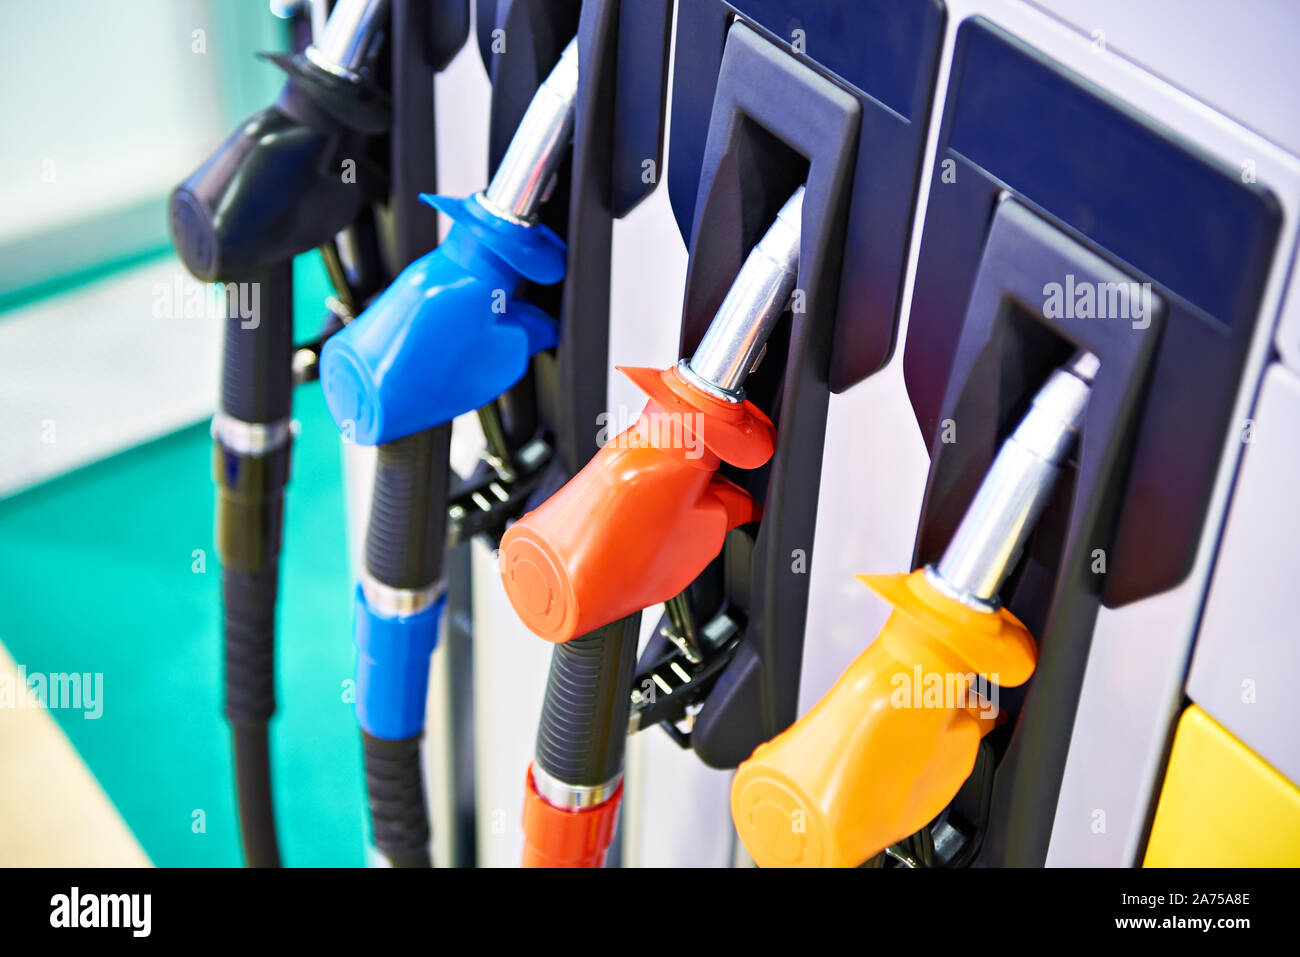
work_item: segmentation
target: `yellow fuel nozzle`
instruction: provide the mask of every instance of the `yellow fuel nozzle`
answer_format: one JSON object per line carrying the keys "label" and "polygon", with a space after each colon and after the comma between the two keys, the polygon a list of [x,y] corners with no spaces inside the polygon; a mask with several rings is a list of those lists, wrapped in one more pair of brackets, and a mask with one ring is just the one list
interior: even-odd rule
{"label": "yellow fuel nozzle", "polygon": [[731,790],[732,819],[746,847],[759,866],[852,867],[927,825],[949,804],[973,768],[981,737],[1001,719],[989,687],[1016,687],[1029,679],[1036,664],[1036,649],[1029,631],[996,600],[1075,443],[1098,360],[1084,352],[1048,379],[1014,433],[1003,445],[939,564],[904,575],[857,576],[895,608],[880,634],[809,713],[784,732],[758,748],[737,770]]}

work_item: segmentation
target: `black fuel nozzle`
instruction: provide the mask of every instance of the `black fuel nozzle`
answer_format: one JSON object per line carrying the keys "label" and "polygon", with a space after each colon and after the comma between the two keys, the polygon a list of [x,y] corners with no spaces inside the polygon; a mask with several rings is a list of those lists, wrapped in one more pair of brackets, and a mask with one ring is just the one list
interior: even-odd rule
{"label": "black fuel nozzle", "polygon": [[236,281],[272,264],[288,260],[325,243],[352,222],[366,204],[382,200],[388,192],[387,174],[381,155],[392,109],[384,92],[363,73],[350,78],[327,71],[312,59],[310,47],[306,54],[268,56],[290,76],[275,104],[248,117],[200,168],[173,191],[170,203],[170,226],[176,250],[190,272],[203,281]]}
{"label": "black fuel nozzle", "polygon": [[392,109],[376,75],[382,63],[379,54],[389,27],[388,0],[339,0],[319,38],[300,55],[268,57],[290,75],[275,104],[249,117],[196,172],[172,192],[169,214],[175,248],[188,269],[198,280],[223,282],[241,306],[227,315],[219,412],[213,418],[214,474],[218,490],[217,541],[223,576],[226,717],[232,727],[240,824],[246,862],[254,866],[279,866],[271,790],[268,725],[275,710],[274,649],[279,557],[290,459],[293,370],[292,259],[331,242],[371,205],[388,195],[385,157]]}

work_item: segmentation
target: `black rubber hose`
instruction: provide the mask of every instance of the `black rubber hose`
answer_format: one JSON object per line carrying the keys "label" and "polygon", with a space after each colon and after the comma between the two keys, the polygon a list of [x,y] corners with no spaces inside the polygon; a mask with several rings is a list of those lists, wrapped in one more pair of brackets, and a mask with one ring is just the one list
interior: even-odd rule
{"label": "black rubber hose", "polygon": [[364,761],[375,846],[383,853],[393,867],[430,867],[431,863],[429,850],[430,832],[425,800],[420,756],[421,736],[395,741],[376,738],[363,731]]}
{"label": "black rubber hose", "polygon": [[610,781],[622,772],[640,620],[639,612],[554,647],[535,748],[535,766],[560,781],[573,786],[596,786]]}
{"label": "black rubber hose", "polygon": [[274,673],[274,614],[277,588],[275,568],[264,569],[261,573],[249,573],[228,567],[222,569],[225,610],[225,713],[231,726],[238,814],[245,861],[249,867],[280,867],[273,807],[268,725],[275,708]]}
{"label": "black rubber hose", "polygon": [[276,569],[268,567],[259,572],[248,572],[228,566],[223,568],[223,597],[225,613],[225,715],[233,726],[253,726],[267,723],[275,711],[274,658],[274,616],[277,591]]}
{"label": "black rubber hose", "polygon": [[[290,449],[286,431],[283,443],[258,454],[227,447],[218,436],[214,450],[214,475],[217,485],[217,543],[223,574],[225,715],[231,726],[238,813],[245,861],[251,867],[279,867],[280,861],[273,806],[268,724],[275,710],[275,618],[285,490],[289,473]],[[284,263],[227,288],[231,316],[227,319],[220,406],[226,416],[251,424],[285,423],[291,408],[292,295],[291,263]]]}
{"label": "black rubber hose", "polygon": [[[433,586],[441,576],[445,538],[451,428],[448,424],[379,446],[366,546],[366,571],[375,581],[393,588],[419,590]],[[375,845],[394,867],[428,867],[431,863],[428,847],[430,832],[421,761],[421,734],[403,740],[384,740],[363,732],[367,788]]]}
{"label": "black rubber hose", "polygon": [[270,423],[288,418],[291,408],[292,376],[292,262],[284,262],[248,277],[244,281],[225,283],[227,307],[220,404],[226,414],[243,422]]}
{"label": "black rubber hose", "polygon": [[451,428],[448,424],[379,446],[374,487],[366,544],[366,569],[374,579],[393,588],[420,589],[434,584],[440,577],[446,533],[446,503],[449,481],[449,453]]}
{"label": "black rubber hose", "polygon": [[266,722],[252,725],[232,725],[232,741],[235,766],[236,790],[242,846],[247,867],[277,868],[281,865],[274,817],[269,750],[269,728]]}

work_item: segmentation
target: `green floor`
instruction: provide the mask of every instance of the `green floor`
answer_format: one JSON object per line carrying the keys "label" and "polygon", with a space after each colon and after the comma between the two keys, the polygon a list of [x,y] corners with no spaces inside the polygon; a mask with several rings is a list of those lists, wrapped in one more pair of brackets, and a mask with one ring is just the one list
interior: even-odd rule
{"label": "green floor", "polygon": [[[220,568],[214,551],[210,438],[203,424],[85,468],[0,503],[0,640],[29,672],[103,672],[103,717],[89,721],[73,710],[52,712],[156,865],[240,865],[226,727],[221,716]],[[282,568],[278,693],[280,710],[274,725],[275,790],[283,859],[287,865],[348,866],[364,863],[365,822],[361,757],[355,718],[343,698],[343,683],[352,676],[351,599],[346,550],[339,440],[317,386],[299,388],[294,412],[302,427],[294,448]],[[311,330],[320,315],[325,282],[316,256],[300,259],[297,297],[301,331]],[[197,549],[206,556],[206,571],[195,571]]]}

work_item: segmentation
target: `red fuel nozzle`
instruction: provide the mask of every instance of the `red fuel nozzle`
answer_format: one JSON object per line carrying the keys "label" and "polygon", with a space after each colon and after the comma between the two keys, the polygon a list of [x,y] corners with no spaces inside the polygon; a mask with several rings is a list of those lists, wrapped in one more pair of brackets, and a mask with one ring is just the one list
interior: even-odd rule
{"label": "red fuel nozzle", "polygon": [[722,461],[743,468],[761,467],[773,454],[775,434],[771,421],[749,401],[733,402],[709,394],[679,373],[678,369],[619,368],[650,397],[637,422],[610,442],[562,489],[511,527],[501,541],[501,568],[508,596],[521,619],[540,637],[560,643],[678,594],[718,555],[727,531],[758,517],[759,509],[746,492],[715,473]]}
{"label": "red fuel nozzle", "polygon": [[559,643],[678,595],[717,556],[728,530],[758,517],[759,508],[744,490],[715,474],[722,461],[747,470],[764,465],[774,452],[775,430],[767,416],[745,398],[742,383],[762,355],[769,334],[786,307],[797,274],[804,187],[799,187],[749,254],[692,359],[665,370],[620,367],[650,398],[636,423],[605,446],[567,485],[509,529],[501,540],[501,570],[509,598],[520,617],[538,636]]}

